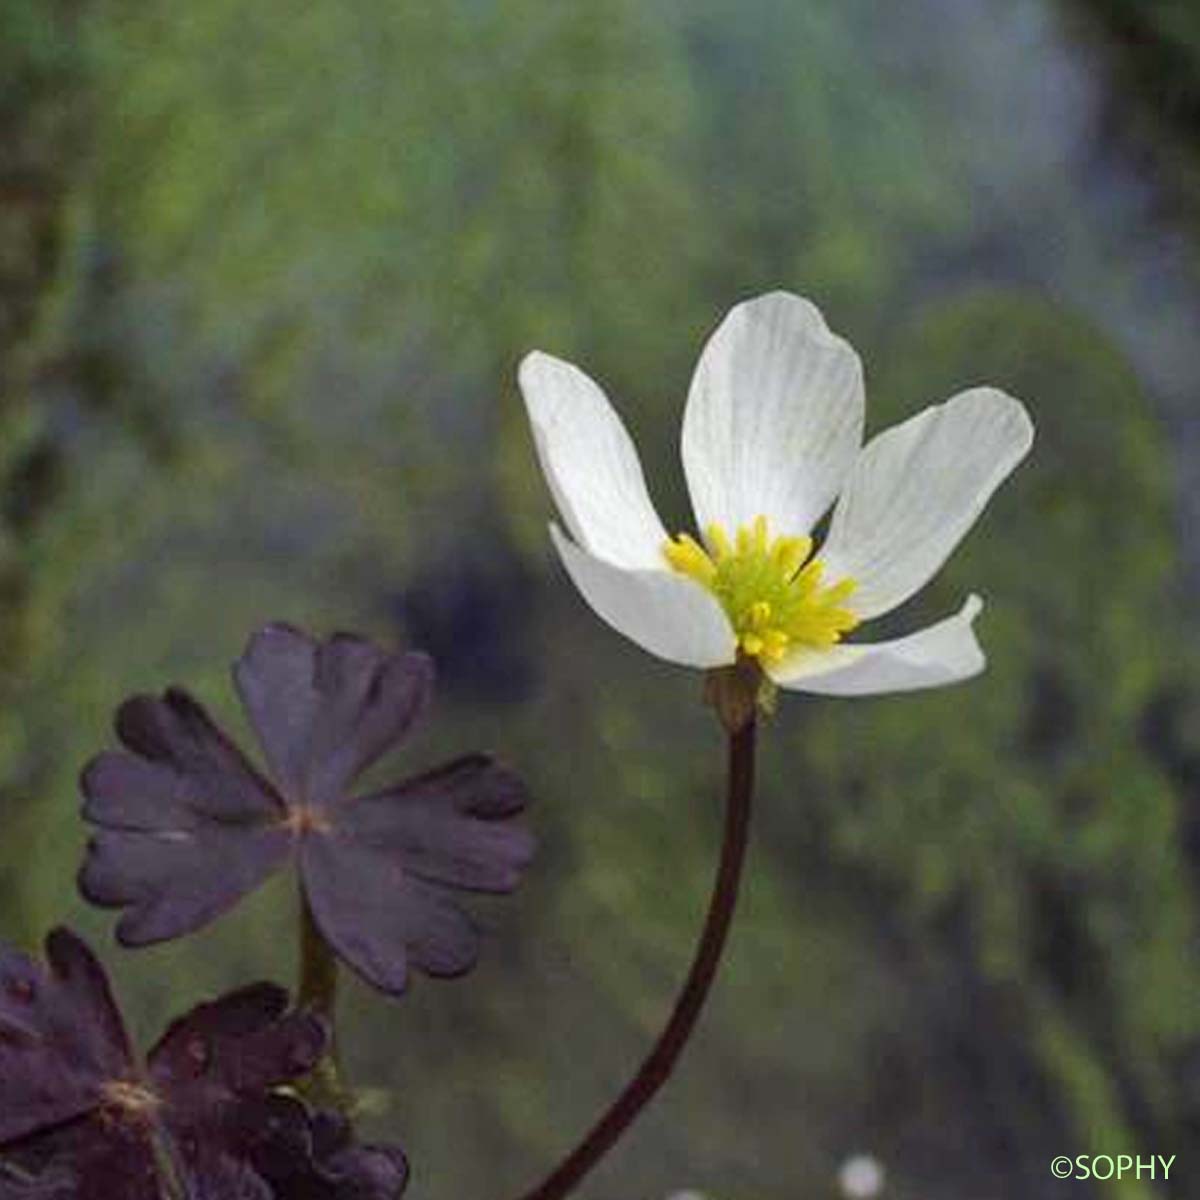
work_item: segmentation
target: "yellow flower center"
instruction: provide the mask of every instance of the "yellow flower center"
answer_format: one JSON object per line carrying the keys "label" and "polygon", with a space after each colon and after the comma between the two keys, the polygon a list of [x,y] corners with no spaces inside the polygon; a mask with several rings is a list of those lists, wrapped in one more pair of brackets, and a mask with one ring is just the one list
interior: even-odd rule
{"label": "yellow flower center", "polygon": [[732,540],[719,524],[710,525],[705,533],[707,549],[686,533],[666,542],[662,551],[671,566],[709,589],[721,603],[735,631],[741,653],[764,662],[777,663],[794,649],[829,647],[858,624],[858,618],[843,604],[857,586],[849,577],[830,585],[823,584],[823,563],[810,556],[814,545],[808,536],[770,538],[766,518],[759,515],[751,525],[740,528]]}

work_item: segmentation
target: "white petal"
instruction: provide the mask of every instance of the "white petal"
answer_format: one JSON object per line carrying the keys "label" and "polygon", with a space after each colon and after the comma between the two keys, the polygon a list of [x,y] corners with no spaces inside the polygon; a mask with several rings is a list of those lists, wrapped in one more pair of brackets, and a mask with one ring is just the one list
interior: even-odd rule
{"label": "white petal", "polygon": [[1030,450],[1034,427],[1021,403],[997,389],[979,388],[961,393],[942,405],[934,406],[873,438],[861,452],[833,514],[828,538],[819,553],[826,566],[825,578],[832,581],[851,576],[858,584],[847,605],[862,618],[876,616],[901,604],[933,576],[981,513],[992,493]]}
{"label": "white petal", "polygon": [[586,553],[568,540],[554,524],[550,533],[569,575],[592,609],[607,623],[648,652],[667,661],[697,668],[707,668],[732,663],[736,654],[736,640],[727,617],[714,597],[691,579],[667,570],[632,570],[618,567]]}
{"label": "white petal", "polygon": [[958,614],[901,639],[871,644],[840,644],[825,650],[802,653],[769,670],[773,680],[783,688],[835,696],[856,696],[925,689],[961,681],[982,672],[986,660],[971,626],[983,606],[978,596],[970,596]]}
{"label": "white petal", "polygon": [[649,498],[637,452],[628,434],[600,387],[578,368],[538,351],[527,355],[519,367],[519,381],[532,427],[539,460],[562,518],[579,544],[593,555],[620,566],[632,568],[661,568],[664,564],[662,549],[668,536]]}
{"label": "white petal", "polygon": [[829,330],[816,306],[797,296],[778,291],[735,306],[706,344],[691,384],[681,437],[683,462],[698,527],[702,532],[715,521],[731,531],[766,515],[774,534],[804,535],[830,506],[854,461],[862,441],[864,402],[861,363],[851,346]]}

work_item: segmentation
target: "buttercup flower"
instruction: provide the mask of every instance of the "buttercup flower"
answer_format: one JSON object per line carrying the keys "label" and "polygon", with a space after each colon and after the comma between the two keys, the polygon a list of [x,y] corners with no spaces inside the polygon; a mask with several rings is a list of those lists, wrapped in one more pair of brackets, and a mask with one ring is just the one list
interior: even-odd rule
{"label": "buttercup flower", "polygon": [[[691,386],[683,422],[682,459],[700,537],[668,535],[650,500],[634,445],[600,388],[576,367],[537,351],[525,357],[518,374],[542,467],[569,537],[552,523],[551,535],[568,573],[598,616],[650,653],[672,662],[707,670],[749,660],[782,688],[845,696],[928,688],[961,680],[982,671],[985,659],[971,627],[983,604],[973,594],[953,616],[905,637],[873,643],[844,640],[862,623],[895,609],[931,579],[979,515],[992,493],[1029,451],[1033,427],[1021,403],[994,388],[972,388],[884,432],[863,446],[864,395],[861,365],[852,347],[829,330],[816,306],[794,294],[772,293],[734,307],[703,349]],[[833,505],[828,534],[817,549],[812,529]]]}
{"label": "buttercup flower", "polygon": [[350,794],[354,778],[401,741],[427,704],[432,690],[432,663],[421,653],[390,654],[362,639],[340,634],[321,643],[288,626],[271,625],[254,636],[234,669],[235,683],[270,768],[270,780],[255,768],[194,699],[178,689],[128,700],[119,710],[115,727],[125,750],[100,754],[83,772],[84,817],[98,826],[79,879],[84,896],[100,905],[124,908],[117,935],[128,946],[177,937],[210,922],[287,861],[296,860],[307,902],[319,930],[332,949],[377,988],[394,993],[404,989],[410,963],[433,975],[457,975],[472,966],[479,951],[478,929],[451,897],[454,890],[505,892],[514,888],[532,852],[532,837],[509,821],[525,806],[526,792],[518,776],[485,755],[471,755],[364,797]]}
{"label": "buttercup flower", "polygon": [[322,1019],[305,1012],[287,1012],[287,993],[271,984],[255,984],[198,1007],[171,1026],[142,1066],[134,1053],[104,971],[83,942],[60,929],[47,938],[45,964],[10,948],[0,947],[0,1197],[4,1200],[161,1200],[164,1154],[187,1200],[269,1200],[273,1197],[319,1197],[331,1200],[392,1200],[402,1192],[408,1170],[399,1150],[353,1145],[337,1120],[275,1090],[310,1071],[326,1047],[328,1033]]}

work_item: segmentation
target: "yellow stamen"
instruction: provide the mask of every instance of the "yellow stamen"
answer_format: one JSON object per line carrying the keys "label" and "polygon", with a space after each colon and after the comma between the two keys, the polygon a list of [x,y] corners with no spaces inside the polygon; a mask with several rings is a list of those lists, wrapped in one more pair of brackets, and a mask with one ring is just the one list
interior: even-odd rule
{"label": "yellow stamen", "polygon": [[757,629],[765,628],[771,616],[771,604],[766,601],[757,601],[750,606],[747,615],[747,623],[750,628]]}
{"label": "yellow stamen", "polygon": [[718,523],[705,529],[706,547],[684,533],[664,544],[664,556],[674,569],[704,585],[719,599],[734,628],[741,653],[764,663],[777,663],[796,649],[830,647],[858,624],[858,619],[844,604],[857,586],[853,579],[845,578],[828,585],[823,584],[824,564],[812,557],[813,543],[809,536],[770,536],[767,519],[760,515],[750,525],[739,527],[732,539]]}
{"label": "yellow stamen", "polygon": [[671,566],[707,586],[711,586],[716,574],[716,566],[702,547],[690,535],[682,534],[664,547],[664,552]]}
{"label": "yellow stamen", "polygon": [[[705,532],[706,539],[715,553],[716,561],[719,562],[733,555],[733,547],[725,531],[719,524],[714,523],[709,525]],[[688,535],[680,535],[681,540]]]}

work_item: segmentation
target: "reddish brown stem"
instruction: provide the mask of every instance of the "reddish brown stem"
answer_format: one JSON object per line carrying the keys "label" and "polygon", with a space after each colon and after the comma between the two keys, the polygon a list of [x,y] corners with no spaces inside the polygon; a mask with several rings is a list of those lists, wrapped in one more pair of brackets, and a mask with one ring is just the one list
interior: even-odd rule
{"label": "reddish brown stem", "polygon": [[521,1200],[559,1200],[568,1195],[615,1144],[669,1078],[695,1026],[717,972],[736,905],[747,844],[754,778],[756,728],[753,718],[730,737],[728,765],[728,789],[723,846],[715,884],[702,934],[688,975],[667,1024],[638,1072],[586,1136],[541,1183],[525,1194]]}

